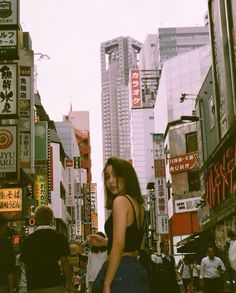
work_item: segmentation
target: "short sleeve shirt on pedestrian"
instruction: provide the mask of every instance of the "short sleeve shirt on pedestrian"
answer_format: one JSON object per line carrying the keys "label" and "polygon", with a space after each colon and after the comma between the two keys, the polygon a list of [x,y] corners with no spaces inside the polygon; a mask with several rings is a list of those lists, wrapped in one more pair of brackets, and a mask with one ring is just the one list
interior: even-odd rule
{"label": "short sleeve shirt on pedestrian", "polygon": [[62,234],[54,230],[50,229],[41,229],[37,230],[26,238],[23,248],[21,256],[21,260],[26,264],[26,271],[28,290],[36,289],[53,287],[63,285],[61,269],[58,263],[61,257],[68,256],[70,252],[68,243],[66,237]]}

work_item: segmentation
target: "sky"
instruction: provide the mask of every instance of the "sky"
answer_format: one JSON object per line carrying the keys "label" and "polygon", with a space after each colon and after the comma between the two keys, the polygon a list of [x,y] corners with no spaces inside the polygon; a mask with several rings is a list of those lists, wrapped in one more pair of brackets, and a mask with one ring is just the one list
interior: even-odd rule
{"label": "sky", "polygon": [[[92,170],[93,182],[98,183],[98,197],[102,199],[102,170],[103,166],[102,153],[101,92],[100,57],[100,44],[104,42],[120,36],[129,36],[143,43],[147,35],[157,33],[158,27],[175,27],[204,25],[204,16],[207,10],[207,0],[96,0],[20,0],[20,22],[23,30],[30,33],[32,41],[32,47],[35,53],[40,53],[50,56],[48,60],[39,60],[39,55],[35,54],[35,62],[37,66],[37,85],[43,105],[51,120],[62,121],[62,116],[69,113],[71,103],[73,111],[89,111],[90,119],[90,129],[92,157]],[[99,227],[103,226],[103,205],[98,199],[98,206],[101,216],[99,220]]]}

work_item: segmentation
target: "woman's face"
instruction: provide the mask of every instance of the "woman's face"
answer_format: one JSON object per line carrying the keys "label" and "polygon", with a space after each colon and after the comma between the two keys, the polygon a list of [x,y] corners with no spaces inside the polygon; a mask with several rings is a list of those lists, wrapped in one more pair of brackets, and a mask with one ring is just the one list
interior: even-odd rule
{"label": "woman's face", "polygon": [[107,188],[111,194],[116,195],[125,193],[125,186],[124,179],[119,177],[119,179],[114,171],[112,165],[108,165],[105,170],[105,184]]}

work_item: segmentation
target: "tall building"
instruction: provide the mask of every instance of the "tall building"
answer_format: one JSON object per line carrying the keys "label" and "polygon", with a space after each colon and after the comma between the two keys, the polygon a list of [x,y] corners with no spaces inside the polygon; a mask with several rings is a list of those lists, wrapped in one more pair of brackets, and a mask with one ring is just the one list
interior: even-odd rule
{"label": "tall building", "polygon": [[197,48],[201,46],[209,43],[209,28],[206,26],[197,26],[193,27],[180,27],[160,28],[158,29],[157,40],[157,49],[159,52],[158,68],[162,68],[163,62],[177,55]]}
{"label": "tall building", "polygon": [[139,54],[142,44],[130,37],[119,37],[101,44],[101,69],[102,93],[101,97],[102,103],[102,113],[103,135],[103,158],[105,162],[110,156],[117,156],[126,159],[131,159],[130,126],[129,88],[128,84],[129,82],[129,70],[132,68],[137,68],[139,63]]}

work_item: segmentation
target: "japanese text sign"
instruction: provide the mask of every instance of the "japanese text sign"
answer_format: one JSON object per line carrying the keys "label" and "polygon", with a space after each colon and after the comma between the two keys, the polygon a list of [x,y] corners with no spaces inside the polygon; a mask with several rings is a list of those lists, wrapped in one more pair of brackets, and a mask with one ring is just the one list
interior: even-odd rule
{"label": "japanese text sign", "polygon": [[141,94],[140,77],[140,71],[136,69],[131,69],[130,73],[131,75],[131,106],[132,108],[141,107],[142,105],[141,98]]}
{"label": "japanese text sign", "polygon": [[22,211],[22,189],[20,188],[3,188],[1,189],[0,190],[0,212],[11,212]]}
{"label": "japanese text sign", "polygon": [[198,152],[191,152],[180,156],[172,157],[169,160],[169,165],[170,173],[173,174],[184,172],[186,172],[199,168],[199,157]]}

